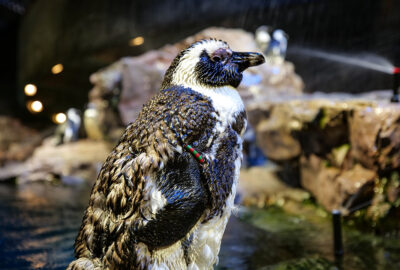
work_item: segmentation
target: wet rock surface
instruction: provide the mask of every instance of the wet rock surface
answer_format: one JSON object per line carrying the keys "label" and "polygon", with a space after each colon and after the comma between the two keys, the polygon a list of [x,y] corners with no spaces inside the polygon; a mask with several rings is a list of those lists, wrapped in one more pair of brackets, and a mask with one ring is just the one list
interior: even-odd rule
{"label": "wet rock surface", "polygon": [[377,207],[378,196],[383,196],[383,201],[389,203],[384,205],[382,211],[386,213],[397,206],[393,203],[398,197],[398,189],[393,187],[397,184],[386,185],[380,189],[383,195],[379,195],[377,186],[387,177],[400,169],[400,106],[389,102],[391,93],[387,92],[373,92],[361,95],[329,94],[310,94],[294,97],[277,98],[261,102],[254,102],[248,105],[248,113],[250,121],[255,130],[258,144],[268,158],[283,166],[291,165],[294,169],[299,171],[299,181],[303,187],[310,191],[320,204],[327,210],[340,209],[347,214],[372,204],[371,208]]}

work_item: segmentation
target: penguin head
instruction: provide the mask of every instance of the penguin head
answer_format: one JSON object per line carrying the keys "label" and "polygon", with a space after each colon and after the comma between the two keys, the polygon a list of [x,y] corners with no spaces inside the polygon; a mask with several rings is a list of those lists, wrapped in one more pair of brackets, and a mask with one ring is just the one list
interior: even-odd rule
{"label": "penguin head", "polygon": [[193,88],[199,87],[214,88],[225,86],[231,86],[236,88],[240,83],[243,77],[242,73],[246,68],[262,64],[265,60],[262,54],[251,52],[236,52],[231,50],[226,42],[214,39],[209,39],[196,42],[189,47],[178,54],[167,71],[162,86],[162,90],[174,85]]}

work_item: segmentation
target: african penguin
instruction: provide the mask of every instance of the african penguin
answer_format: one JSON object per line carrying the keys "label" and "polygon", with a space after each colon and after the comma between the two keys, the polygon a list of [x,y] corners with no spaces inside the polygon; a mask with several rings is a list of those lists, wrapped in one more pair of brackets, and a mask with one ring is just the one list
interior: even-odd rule
{"label": "african penguin", "polygon": [[105,162],[93,187],[88,207],[75,243],[75,259],[67,269],[210,269],[217,263],[221,240],[232,210],[241,161],[242,135],[246,127],[246,115],[243,103],[236,89],[242,78],[242,73],[246,68],[264,63],[264,57],[259,53],[233,52],[225,41],[210,39],[196,42],[178,54],[167,71],[160,91],[143,108],[135,122],[129,125],[119,142]]}

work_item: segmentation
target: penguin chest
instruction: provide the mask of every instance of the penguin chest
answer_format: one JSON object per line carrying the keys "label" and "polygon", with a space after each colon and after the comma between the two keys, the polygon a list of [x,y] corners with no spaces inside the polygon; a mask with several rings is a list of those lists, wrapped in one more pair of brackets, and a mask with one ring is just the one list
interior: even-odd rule
{"label": "penguin chest", "polygon": [[214,265],[218,263],[218,255],[223,235],[230,216],[235,207],[234,200],[236,193],[236,189],[239,176],[242,156],[241,152],[242,146],[242,142],[240,137],[233,129],[225,130],[225,136],[222,136],[219,145],[214,154],[215,158],[214,163],[218,167],[215,172],[220,172],[219,178],[221,190],[219,191],[226,199],[224,202],[222,215],[217,215],[203,224],[201,220],[193,232],[193,236],[190,236],[193,240],[189,250],[189,254],[190,263],[188,269],[211,269]]}
{"label": "penguin chest", "polygon": [[[224,132],[224,129],[236,123],[239,116],[245,112],[243,101],[235,88],[229,87],[222,87],[214,90],[208,90],[205,94],[203,90],[203,94],[207,95],[211,100],[214,108],[217,113],[218,123],[216,127],[216,132]],[[245,123],[241,128],[245,128]],[[241,130],[239,130],[238,134],[241,134]]]}

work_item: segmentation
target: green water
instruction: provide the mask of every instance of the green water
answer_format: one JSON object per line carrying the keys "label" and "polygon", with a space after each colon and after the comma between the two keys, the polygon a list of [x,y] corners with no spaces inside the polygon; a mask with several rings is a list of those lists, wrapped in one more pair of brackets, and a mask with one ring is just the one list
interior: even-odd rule
{"label": "green water", "polygon": [[248,224],[253,226],[268,235],[270,239],[269,243],[264,243],[269,249],[263,254],[257,253],[250,265],[255,269],[281,270],[286,269],[321,269],[376,270],[390,270],[400,269],[400,237],[379,237],[371,233],[358,231],[354,228],[344,225],[343,230],[344,256],[336,259],[333,252],[331,219],[328,214],[313,206],[305,206],[296,214],[289,214],[276,207],[271,207],[265,210],[255,209],[243,209],[240,215],[240,219]]}

